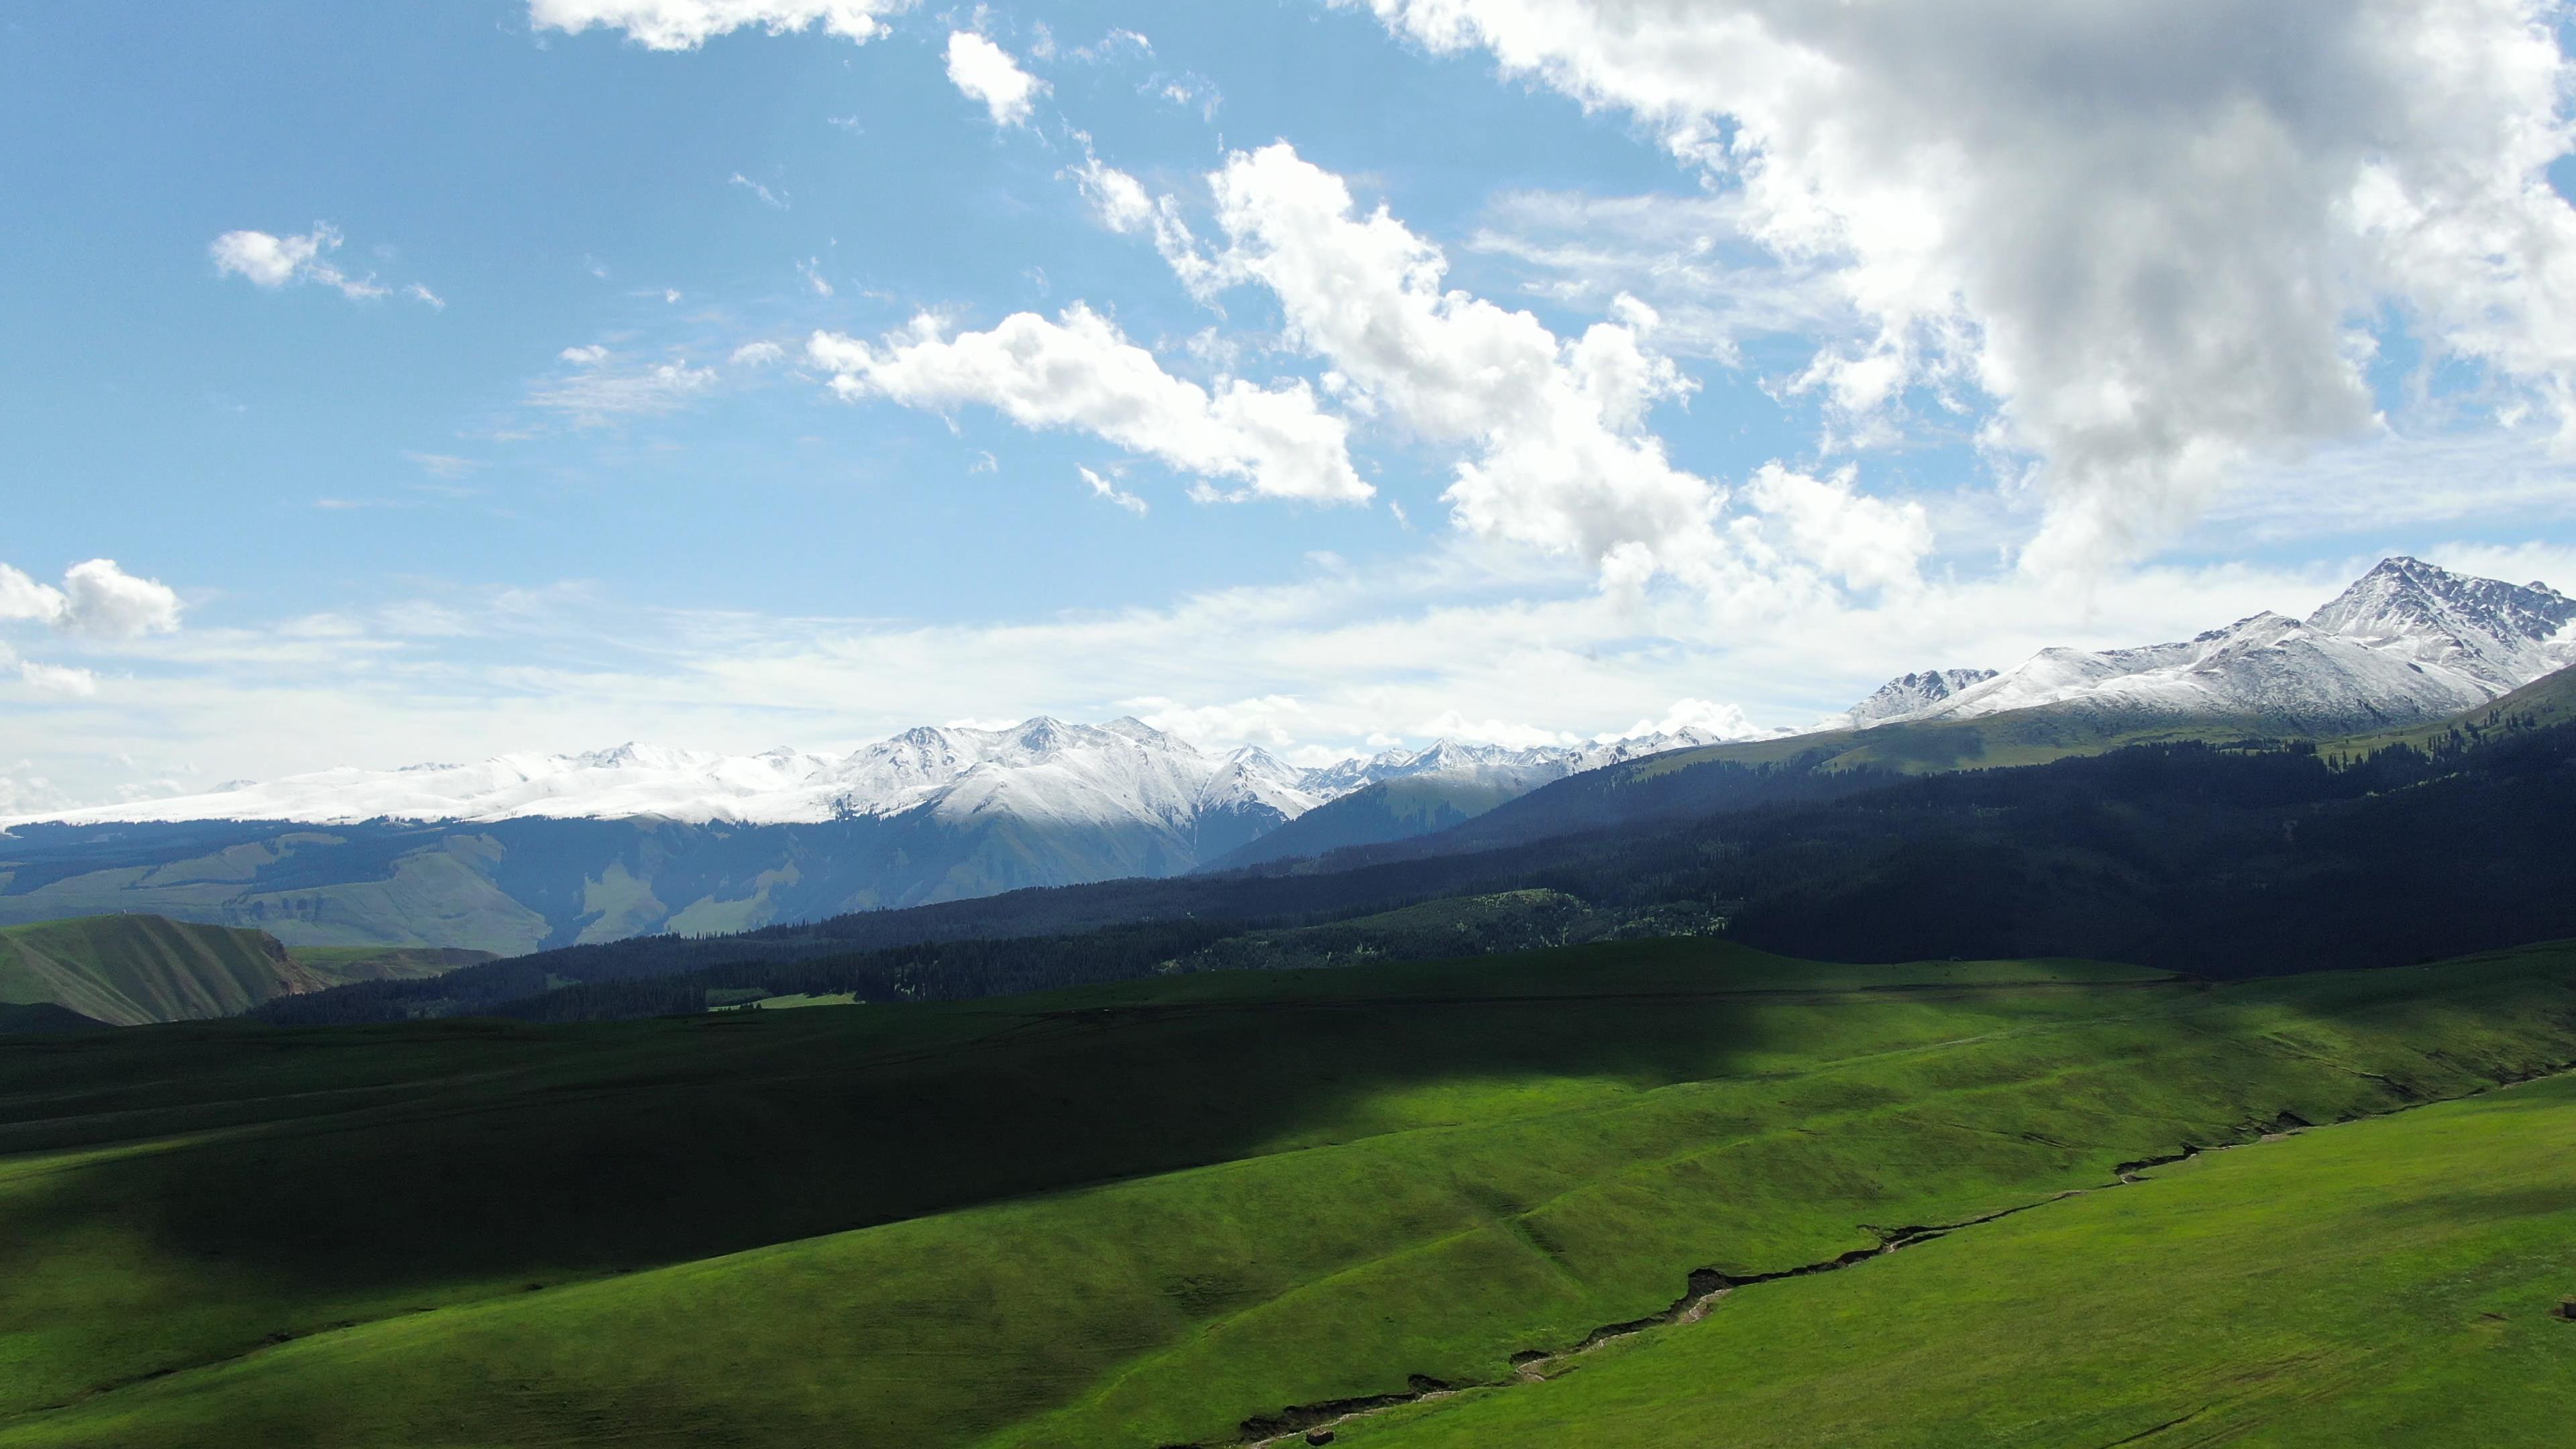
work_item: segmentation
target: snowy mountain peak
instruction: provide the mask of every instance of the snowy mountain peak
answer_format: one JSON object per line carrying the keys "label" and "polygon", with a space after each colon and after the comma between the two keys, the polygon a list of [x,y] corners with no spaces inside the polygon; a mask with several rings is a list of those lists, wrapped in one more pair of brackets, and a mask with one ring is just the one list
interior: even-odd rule
{"label": "snowy mountain peak", "polygon": [[1989,669],[1955,668],[1909,672],[1890,681],[1827,725],[1836,728],[1866,728],[1879,723],[1915,716],[1945,701],[1965,689],[1996,676],[1997,671]]}
{"label": "snowy mountain peak", "polygon": [[2307,619],[2309,628],[2400,653],[2418,663],[2445,665],[2509,689],[2546,671],[2547,661],[2565,656],[2549,646],[2576,616],[2576,601],[2541,583],[2523,586],[2460,574],[2402,555],[2384,561]]}
{"label": "snowy mountain peak", "polygon": [[2576,602],[2543,585],[2524,587],[2449,571],[2404,556],[2386,560],[2304,621],[2267,610],[2177,643],[2100,651],[2044,649],[2016,669],[1958,687],[1909,709],[1907,681],[1925,695],[1918,675],[1895,681],[1846,716],[1861,728],[1897,722],[1971,718],[2024,708],[2074,706],[2147,724],[2160,719],[2210,717],[2249,721],[2288,732],[2328,733],[2423,721],[2466,710],[2576,661]]}

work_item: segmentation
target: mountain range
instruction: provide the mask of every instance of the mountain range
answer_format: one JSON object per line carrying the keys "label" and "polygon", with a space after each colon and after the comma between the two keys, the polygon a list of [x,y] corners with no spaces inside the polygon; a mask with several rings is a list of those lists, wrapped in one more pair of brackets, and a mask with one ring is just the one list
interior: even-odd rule
{"label": "mountain range", "polygon": [[2576,602],[2543,585],[2516,586],[2394,557],[2302,621],[2266,612],[2182,642],[2097,652],[2050,648],[2010,671],[1955,667],[1907,674],[1812,728],[1736,743],[1695,731],[1523,750],[1448,740],[1300,770],[1253,746],[1212,753],[1131,718],[1087,726],[1038,717],[1007,729],[920,727],[839,757],[783,749],[746,757],[644,746],[381,771],[334,769],[181,797],[0,822],[0,923],[127,909],[270,931],[291,946],[419,944],[509,952],[650,933],[709,934],[846,912],[976,897],[1004,890],[1251,866],[1458,829],[1490,813],[1517,838],[1575,827],[1609,800],[1539,788],[1649,756],[1917,770],[2081,753],[2156,735],[2338,736],[2438,719],[2481,704],[2576,660]]}

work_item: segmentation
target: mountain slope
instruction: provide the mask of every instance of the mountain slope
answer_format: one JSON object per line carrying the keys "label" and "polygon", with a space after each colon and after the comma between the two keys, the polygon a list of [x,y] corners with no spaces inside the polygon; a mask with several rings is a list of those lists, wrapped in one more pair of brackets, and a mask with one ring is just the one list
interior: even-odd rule
{"label": "mountain slope", "polygon": [[319,990],[343,982],[295,961],[279,942],[262,932],[177,922],[153,916],[113,915],[0,928],[0,1002],[58,1005],[105,1024],[126,1025],[230,1016],[279,996]]}
{"label": "mountain slope", "polygon": [[1336,849],[1384,843],[1437,832],[1462,823],[1526,792],[1514,784],[1467,777],[1426,775],[1376,782],[1332,801],[1202,867],[1211,870],[1235,869],[1281,859],[1320,855]]}
{"label": "mountain slope", "polygon": [[2303,621],[2265,612],[2181,642],[2099,652],[2051,648],[2007,672],[1946,692],[1923,690],[1923,703],[1903,709],[1902,679],[1853,712],[1852,722],[1866,729],[1872,704],[1879,724],[1962,720],[2037,708],[2081,708],[2107,728],[2136,729],[2190,717],[2239,722],[2259,732],[2313,737],[2357,732],[2440,718],[2481,704],[2576,661],[2576,601],[2540,583],[2524,586],[2457,574],[2413,558],[2387,559]]}

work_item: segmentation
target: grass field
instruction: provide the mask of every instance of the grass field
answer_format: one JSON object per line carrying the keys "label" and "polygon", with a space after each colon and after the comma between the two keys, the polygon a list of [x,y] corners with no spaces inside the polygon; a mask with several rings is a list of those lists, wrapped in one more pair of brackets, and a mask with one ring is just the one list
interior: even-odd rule
{"label": "grass field", "polygon": [[490,953],[469,950],[384,946],[287,948],[263,931],[179,921],[147,914],[119,913],[0,927],[0,1005],[52,1004],[113,1026],[217,1018],[236,1014],[276,997],[366,980],[423,978],[493,959]]}
{"label": "grass field", "polygon": [[119,914],[0,928],[0,1003],[52,1003],[114,1026],[233,1015],[280,994],[338,984],[338,980],[295,961],[271,938],[258,931],[177,922],[155,916]]}
{"label": "grass field", "polygon": [[2242,1444],[2558,1446],[2571,1442],[2566,1407],[2576,1400],[2576,1326],[2557,1311],[2576,1290],[2576,1079],[2562,1078],[2157,1168],[2134,1186],[2090,1192],[1834,1273],[1736,1289],[1699,1324],[1648,1332],[1603,1348],[1541,1383],[1478,1391],[1338,1426],[1339,1441],[1363,1449],[1435,1449],[1576,1443],[1614,1449],[1669,1446]]}
{"label": "grass field", "polygon": [[[2119,1164],[2452,1098],[2576,1061],[2576,948],[2541,948],[2431,967],[2228,985],[2071,961],[1823,967],[1698,940],[1627,943],[1459,963],[1191,976],[1002,1002],[768,1012],[555,1030],[463,1022],[321,1032],[196,1025],[0,1046],[0,1445],[786,1444],[1039,1445],[1229,1444],[1290,1406],[1514,1378],[1512,1360],[1666,1308],[1700,1267],[1751,1278],[2111,1181]],[[2383,1121],[2302,1136],[1975,1228],[1846,1271],[1741,1290],[1706,1321],[1585,1356],[1561,1382],[1462,1396],[1349,1435],[1526,1434],[1569,1443],[1559,1402],[1801,1293],[1854,1293],[2090,1211],[2132,1212],[2184,1184],[2386,1130]],[[2119,1376],[2075,1367],[2031,1382],[2030,1415],[2128,1411]],[[1815,1336],[1769,1354],[1778,1394],[1834,1397]],[[2104,1312],[2180,1314],[2141,1282]],[[1988,1333],[2015,1339],[2009,1302]]]}

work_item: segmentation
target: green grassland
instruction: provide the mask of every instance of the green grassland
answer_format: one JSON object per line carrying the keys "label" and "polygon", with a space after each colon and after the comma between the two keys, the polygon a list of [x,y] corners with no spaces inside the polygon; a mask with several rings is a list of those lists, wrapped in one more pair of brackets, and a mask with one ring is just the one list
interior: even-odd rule
{"label": "green grassland", "polygon": [[257,931],[180,923],[149,915],[112,915],[0,928],[0,1001],[21,1004],[52,1003],[113,1026],[236,1014],[277,995],[340,984],[338,979],[298,963],[273,939]]}
{"label": "green grassland", "polygon": [[290,950],[263,931],[176,921],[148,914],[112,914],[0,928],[0,1005],[54,1005],[111,1026],[208,1019],[234,1015],[274,998],[367,980],[423,978],[494,958],[480,951],[413,947],[309,947]]}
{"label": "green grassland", "polygon": [[1478,1449],[1577,1442],[1602,1449],[1668,1446],[2253,1444],[2555,1446],[2571,1441],[2566,1407],[2576,1400],[2576,1327],[2557,1310],[2576,1289],[2576,1079],[2562,1078],[2157,1168],[2134,1186],[2091,1192],[1824,1276],[1738,1288],[1697,1325],[1649,1331],[1573,1361],[1543,1382],[1474,1392],[1338,1426],[1340,1442],[1362,1449]]}
{"label": "green grassland", "polygon": [[[764,1012],[556,1029],[467,1021],[294,1032],[214,1023],[0,1046],[0,1446],[626,1444],[1172,1445],[1237,1443],[1247,1421],[1294,1406],[1403,1391],[1415,1375],[1455,1385],[1508,1383],[1513,1359],[1667,1307],[1696,1268],[1747,1278],[1868,1250],[1914,1227],[1959,1223],[2112,1181],[2120,1164],[2458,1097],[2576,1062],[2576,947],[2543,947],[2433,966],[2226,985],[2083,961],[1817,966],[1697,939],[1358,969],[1189,975],[1010,1001]],[[2063,1213],[2056,1203],[1840,1273],[1745,1290],[1704,1324],[1649,1336],[1657,1345],[1722,1330],[1770,1294],[1855,1291]],[[1517,1413],[1666,1348],[1589,1355],[1564,1382],[1441,1401],[1460,1412]],[[2029,1414],[2121,1409],[2117,1377],[2066,1370]],[[2365,1138],[2345,1127],[2167,1173],[2152,1193],[2282,1149]],[[1441,1433],[1439,1415],[1352,1432]],[[2126,1187],[2095,1196],[2109,1208],[2163,1200]],[[2124,1311],[2168,1314],[2142,1282]],[[1774,1378],[1793,1397],[1804,1371],[1784,1355]]]}

